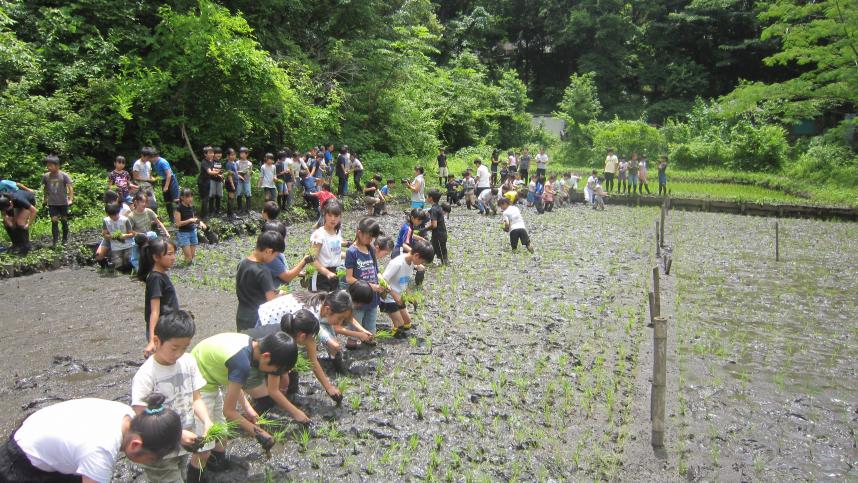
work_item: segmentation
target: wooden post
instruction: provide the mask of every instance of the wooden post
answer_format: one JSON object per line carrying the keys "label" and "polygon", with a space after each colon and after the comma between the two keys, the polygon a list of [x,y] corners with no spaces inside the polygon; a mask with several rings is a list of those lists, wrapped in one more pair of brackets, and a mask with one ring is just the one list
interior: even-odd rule
{"label": "wooden post", "polygon": [[659,235],[660,242],[660,246],[663,247],[665,246],[664,238],[665,224],[665,213],[666,209],[663,204],[661,208],[660,219],[660,237]]}
{"label": "wooden post", "polygon": [[660,298],[659,275],[659,271],[657,266],[652,269],[653,278],[652,282],[655,306],[655,317],[660,316]]}
{"label": "wooden post", "polygon": [[655,231],[656,253],[656,257],[660,257],[660,248],[659,231],[660,233],[659,226],[659,221],[655,220]]}
{"label": "wooden post", "polygon": [[654,319],[653,346],[653,371],[651,389],[651,420],[652,424],[651,439],[652,446],[656,448],[662,448],[664,444],[665,420],[666,366],[666,318],[658,316]]}
{"label": "wooden post", "polygon": [[654,292],[649,290],[648,294],[649,308],[650,316],[649,320],[648,327],[652,327],[654,319],[658,314],[656,312]]}
{"label": "wooden post", "polygon": [[775,223],[775,253],[776,261],[779,261],[779,225],[777,221]]}
{"label": "wooden post", "polygon": [[672,262],[672,257],[668,256],[667,259],[665,266],[665,274],[667,275],[671,274],[670,273]]}

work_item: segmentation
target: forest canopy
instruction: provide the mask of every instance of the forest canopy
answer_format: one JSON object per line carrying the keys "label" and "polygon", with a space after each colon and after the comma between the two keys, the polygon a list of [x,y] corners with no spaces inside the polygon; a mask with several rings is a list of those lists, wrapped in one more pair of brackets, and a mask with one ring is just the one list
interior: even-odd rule
{"label": "forest canopy", "polygon": [[[848,165],[855,162],[852,145],[858,88],[858,0],[825,0],[809,4],[795,0],[764,2],[729,0],[654,1],[572,0],[341,1],[337,0],[176,0],[167,2],[98,0],[0,0],[0,169],[5,177],[29,180],[40,172],[43,155],[54,151],[79,172],[107,167],[115,154],[133,155],[142,145],[154,144],[183,170],[193,170],[194,154],[204,144],[247,145],[257,155],[286,146],[301,149],[320,143],[347,143],[361,152],[428,157],[443,145],[451,151],[470,146],[515,147],[553,142],[560,154],[580,164],[596,164],[614,138],[632,146],[639,140],[687,167],[717,166],[777,172],[809,151],[839,153]],[[529,112],[553,113],[568,123],[563,143],[532,127]],[[796,141],[791,130],[799,123],[812,123],[817,137]]]}

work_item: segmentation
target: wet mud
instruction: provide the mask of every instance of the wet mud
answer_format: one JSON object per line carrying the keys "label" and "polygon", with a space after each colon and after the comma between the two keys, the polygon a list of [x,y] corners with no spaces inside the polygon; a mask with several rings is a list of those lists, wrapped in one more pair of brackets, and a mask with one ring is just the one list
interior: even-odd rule
{"label": "wet mud", "polygon": [[[677,471],[690,480],[858,481],[858,365],[858,252],[853,248],[858,232],[857,224],[803,220],[780,220],[780,261],[774,261],[774,219],[675,213],[670,229],[675,243],[673,268],[676,278],[675,302],[679,373],[678,411],[672,421],[678,431],[673,450],[680,454]],[[708,235],[717,226],[717,236]]]}
{"label": "wet mud", "polygon": [[[741,448],[763,447],[754,454],[777,455],[776,439],[800,434],[789,423],[830,439],[804,438],[794,448],[841,455],[824,467],[850,473],[833,461],[855,460],[854,446],[847,446],[848,413],[828,411],[839,406],[830,399],[855,402],[854,317],[844,315],[850,287],[854,314],[855,254],[842,261],[853,269],[834,278],[810,300],[802,297],[801,311],[815,314],[807,336],[790,351],[793,371],[814,369],[799,381],[823,380],[824,386],[799,401],[791,378],[784,383],[784,393],[758,373],[780,368],[779,358],[788,354],[781,318],[761,308],[747,320],[737,304],[715,304],[714,289],[735,285],[752,303],[760,303],[759,291],[781,285],[775,281],[755,291],[731,278],[729,266],[763,263],[743,251],[729,250],[711,268],[697,251],[728,244],[711,223],[725,223],[740,241],[746,223],[760,223],[762,219],[699,214],[675,214],[667,236],[676,238],[675,260],[678,331],[679,369],[671,384],[678,385],[668,426],[687,443],[667,447],[677,457],[664,466],[650,453],[634,450],[647,439],[648,395],[643,393],[649,367],[644,366],[651,338],[645,306],[648,274],[654,262],[651,232],[657,209],[610,206],[604,213],[577,206],[538,216],[531,210],[524,215],[537,254],[512,253],[498,217],[486,217],[456,208],[448,221],[451,266],[430,268],[423,290],[425,302],[413,315],[416,326],[407,340],[381,340],[376,348],[348,351],[348,375],[327,371],[346,396],[336,407],[310,373],[302,374],[297,402],[317,423],[310,435],[291,424],[292,435],[266,455],[248,436],[229,443],[229,454],[238,465],[229,472],[208,474],[215,481],[351,480],[390,481],[423,479],[472,480],[573,480],[652,479],[654,473],[638,460],[651,459],[667,479],[738,479],[754,470],[754,458]],[[6,436],[27,413],[58,400],[87,396],[126,401],[144,346],[143,285],[124,276],[107,276],[85,267],[0,281],[3,387],[0,397],[2,435]],[[251,239],[236,238],[199,249],[195,265],[170,271],[182,304],[196,314],[198,339],[234,328],[234,271],[239,259],[252,249]],[[736,326],[775,324],[763,358],[751,344],[743,353],[733,346],[718,357],[692,352],[695,331],[722,335],[724,320],[734,317]],[[296,261],[308,249],[309,223],[290,225],[286,260]],[[117,481],[145,481],[140,471],[124,460],[117,465]],[[810,464],[797,474],[786,469],[772,476],[825,478],[822,466]],[[405,215],[382,217],[383,230],[394,237]],[[828,271],[823,254],[796,263],[796,272],[808,273],[807,264],[822,264],[817,270]],[[773,412],[784,431],[768,430],[761,408]],[[343,226],[350,237],[360,213],[348,213]],[[719,467],[710,462],[712,440],[720,443]],[[727,388],[741,389],[746,400],[759,401],[751,408]],[[722,273],[709,287],[696,278]],[[838,342],[840,357],[830,358],[831,340]],[[792,298],[773,299],[781,309]],[[712,306],[705,311],[685,300]],[[380,314],[380,329],[390,322]],[[822,370],[829,358],[837,364]],[[854,230],[841,236],[855,239]],[[829,333],[829,325],[843,326]]]}

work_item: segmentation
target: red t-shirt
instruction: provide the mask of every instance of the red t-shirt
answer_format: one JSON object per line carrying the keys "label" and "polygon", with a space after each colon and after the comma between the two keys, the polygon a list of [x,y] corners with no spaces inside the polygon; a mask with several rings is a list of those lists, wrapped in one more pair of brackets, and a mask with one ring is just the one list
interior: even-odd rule
{"label": "red t-shirt", "polygon": [[321,190],[315,193],[312,193],[312,195],[317,197],[319,201],[319,206],[323,206],[328,200],[332,199],[336,199],[336,195],[329,191]]}

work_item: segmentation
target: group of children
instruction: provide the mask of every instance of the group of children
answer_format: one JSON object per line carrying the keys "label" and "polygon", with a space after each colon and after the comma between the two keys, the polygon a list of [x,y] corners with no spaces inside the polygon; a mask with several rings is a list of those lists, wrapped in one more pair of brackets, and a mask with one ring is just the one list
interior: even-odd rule
{"label": "group of children", "polygon": [[[616,192],[627,194],[643,194],[644,190],[650,195],[648,182],[649,166],[647,155],[643,154],[639,157],[637,152],[633,151],[628,161],[623,155],[618,156],[614,154],[613,148],[609,148],[606,155],[604,172],[605,190],[609,193],[614,191],[614,180],[616,176]],[[667,195],[667,179],[666,175],[667,163],[667,157],[662,154],[656,167],[658,174],[658,196]]]}

